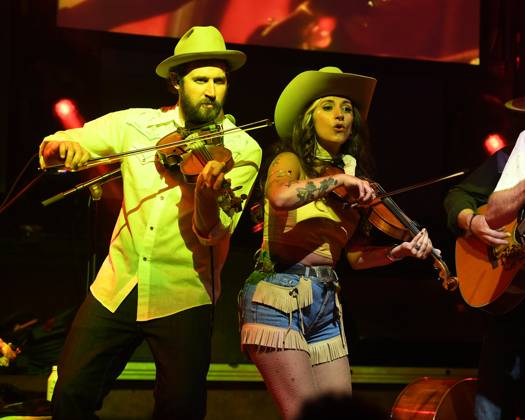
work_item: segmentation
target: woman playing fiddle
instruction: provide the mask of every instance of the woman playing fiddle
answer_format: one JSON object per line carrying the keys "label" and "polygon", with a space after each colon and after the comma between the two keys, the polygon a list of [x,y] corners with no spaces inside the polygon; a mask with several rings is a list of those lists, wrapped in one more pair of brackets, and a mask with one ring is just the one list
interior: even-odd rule
{"label": "woman playing fiddle", "polygon": [[[337,295],[339,279],[333,268],[344,251],[353,269],[383,266],[409,256],[422,259],[431,254],[432,244],[425,229],[421,230],[410,241],[391,247],[366,247],[349,249],[351,240],[358,227],[359,212],[348,208],[343,219],[340,209],[331,200],[332,191],[343,188],[351,200],[367,206],[376,196],[370,183],[355,176],[355,172],[362,173],[369,161],[365,123],[376,82],[373,78],[344,72],[334,67],[327,67],[317,71],[306,71],[295,77],[282,92],[275,108],[275,125],[282,142],[281,152],[270,163],[265,186],[265,213],[263,241],[254,271],[247,280],[240,297],[242,345],[261,373],[284,419],[296,419],[305,400],[330,392],[350,395],[352,390],[348,351],[342,323],[342,314]],[[343,162],[344,171],[331,175],[325,173],[337,162]]]}

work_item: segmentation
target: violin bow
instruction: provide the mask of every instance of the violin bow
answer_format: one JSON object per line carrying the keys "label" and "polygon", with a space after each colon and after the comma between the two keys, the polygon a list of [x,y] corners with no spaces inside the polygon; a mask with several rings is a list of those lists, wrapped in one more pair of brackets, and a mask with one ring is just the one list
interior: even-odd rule
{"label": "violin bow", "polygon": [[[375,199],[381,200],[385,198],[416,189],[430,185],[461,176],[466,174],[466,171],[460,171],[455,173],[441,177],[432,179],[414,184],[409,186],[400,188],[386,193],[377,195]],[[350,208],[356,207],[360,205],[359,203],[351,203]]]}
{"label": "violin bow", "polygon": [[214,132],[207,133],[200,136],[188,139],[186,138],[172,142],[160,145],[156,144],[151,146],[102,157],[89,160],[85,165],[77,169],[66,169],[63,164],[50,165],[42,169],[44,171],[69,172],[73,172],[86,169],[103,164],[110,164],[118,162],[124,158],[130,156],[164,148],[182,146],[197,142],[221,137],[227,134],[234,133],[240,131],[250,131],[261,128],[273,126],[274,122],[269,119],[264,119],[258,121],[227,129]]}

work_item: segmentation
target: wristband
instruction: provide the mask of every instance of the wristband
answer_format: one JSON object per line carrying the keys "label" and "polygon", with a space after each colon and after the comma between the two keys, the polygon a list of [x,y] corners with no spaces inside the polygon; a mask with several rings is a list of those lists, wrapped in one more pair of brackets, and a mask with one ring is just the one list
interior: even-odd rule
{"label": "wristband", "polygon": [[470,219],[468,224],[468,228],[467,230],[468,232],[472,232],[471,228],[472,224],[473,221],[476,216],[479,216],[479,214],[475,213],[473,213],[471,218]]}

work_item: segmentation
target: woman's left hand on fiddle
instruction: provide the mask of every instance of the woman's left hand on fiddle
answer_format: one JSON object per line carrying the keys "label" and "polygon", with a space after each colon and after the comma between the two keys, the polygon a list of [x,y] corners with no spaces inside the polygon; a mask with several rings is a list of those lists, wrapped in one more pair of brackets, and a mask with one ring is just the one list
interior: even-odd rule
{"label": "woman's left hand on fiddle", "polygon": [[391,255],[397,258],[412,257],[422,259],[424,259],[428,257],[432,251],[433,248],[431,239],[429,237],[427,230],[423,228],[412,240],[408,242],[404,242],[391,250]]}

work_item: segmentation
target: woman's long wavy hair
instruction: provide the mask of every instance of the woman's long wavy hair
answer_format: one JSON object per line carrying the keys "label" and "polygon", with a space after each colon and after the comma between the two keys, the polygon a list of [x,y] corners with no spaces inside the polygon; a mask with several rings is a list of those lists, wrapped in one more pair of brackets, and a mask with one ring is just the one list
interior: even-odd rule
{"label": "woman's long wavy hair", "polygon": [[[276,146],[275,153],[277,154],[283,151],[290,151],[294,153],[298,156],[304,171],[310,177],[317,177],[322,175],[326,167],[335,163],[320,160],[316,156],[317,142],[315,129],[313,115],[315,109],[322,98],[315,100],[306,108],[304,112],[298,115],[295,121],[291,139],[283,139],[281,143]],[[359,110],[354,106],[351,134],[348,139],[341,148],[340,155],[350,154],[356,159],[357,163],[356,175],[361,176],[370,177],[373,172],[373,161],[370,150],[370,145],[369,134],[366,122],[362,120]]]}

